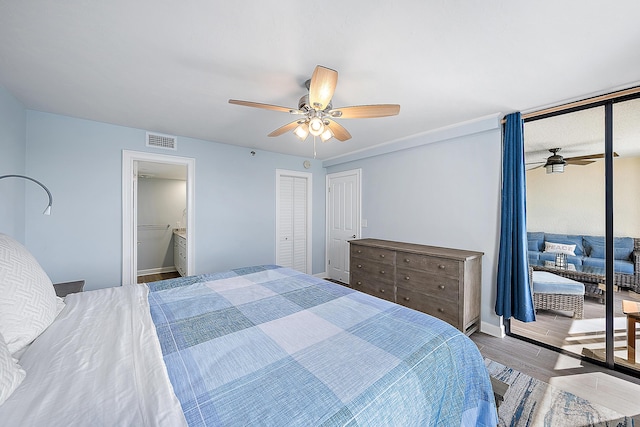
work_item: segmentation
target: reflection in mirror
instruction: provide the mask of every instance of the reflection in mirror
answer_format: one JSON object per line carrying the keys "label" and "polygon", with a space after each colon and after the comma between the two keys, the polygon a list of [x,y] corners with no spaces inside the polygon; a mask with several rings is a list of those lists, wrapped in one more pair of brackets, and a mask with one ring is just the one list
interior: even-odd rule
{"label": "reflection in mirror", "polygon": [[[640,319],[640,176],[640,133],[638,129],[640,125],[640,98],[613,104],[613,126],[614,130],[613,149],[620,156],[614,159],[613,199],[614,203],[614,236],[619,237],[629,237],[626,247],[620,239],[614,240],[614,271],[616,271],[616,289],[614,301],[615,329],[615,362],[640,372],[640,351],[636,351],[640,342],[637,335]],[[634,249],[629,252],[629,245]]]}
{"label": "reflection in mirror", "polygon": [[605,352],[605,301],[604,297],[605,267],[604,250],[605,220],[604,140],[605,130],[605,107],[592,108],[525,123],[525,160],[526,166],[528,253],[536,312],[536,322],[526,324],[518,321],[510,323],[512,332],[581,356],[597,358]]}

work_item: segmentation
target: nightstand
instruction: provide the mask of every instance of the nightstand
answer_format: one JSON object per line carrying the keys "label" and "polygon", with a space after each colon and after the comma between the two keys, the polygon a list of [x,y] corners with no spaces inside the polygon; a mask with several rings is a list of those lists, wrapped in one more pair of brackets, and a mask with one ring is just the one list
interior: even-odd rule
{"label": "nightstand", "polygon": [[79,281],[75,281],[60,283],[53,284],[57,297],[64,297],[68,294],[82,292],[84,287],[85,281],[80,279]]}

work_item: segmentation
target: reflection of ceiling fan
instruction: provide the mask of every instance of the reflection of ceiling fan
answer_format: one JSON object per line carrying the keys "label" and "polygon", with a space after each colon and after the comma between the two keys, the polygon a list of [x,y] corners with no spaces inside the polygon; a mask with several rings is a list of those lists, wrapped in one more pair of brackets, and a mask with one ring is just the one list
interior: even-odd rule
{"label": "reflection of ceiling fan", "polygon": [[350,133],[333,119],[342,118],[370,118],[390,116],[399,114],[400,105],[394,104],[364,105],[338,108],[334,109],[331,102],[336,87],[338,75],[337,71],[319,65],[315,68],[312,78],[305,83],[309,93],[300,98],[297,109],[253,102],[230,99],[228,103],[277,111],[287,112],[301,117],[271,132],[268,136],[273,137],[281,135],[292,130],[297,137],[304,141],[309,133],[320,138],[324,142],[333,137],[341,141],[345,141],[351,138]]}
{"label": "reflection of ceiling fan", "polygon": [[[548,157],[545,163],[541,162],[529,163],[532,164],[540,163],[540,165],[530,169],[535,169],[540,167],[544,167],[547,169],[547,173],[560,173],[564,172],[564,166],[569,165],[577,165],[584,166],[593,163],[598,159],[604,158],[604,153],[566,158],[565,158],[557,153],[562,149],[560,148],[548,149],[553,154],[549,157]],[[613,152],[614,157],[618,157],[618,153]]]}

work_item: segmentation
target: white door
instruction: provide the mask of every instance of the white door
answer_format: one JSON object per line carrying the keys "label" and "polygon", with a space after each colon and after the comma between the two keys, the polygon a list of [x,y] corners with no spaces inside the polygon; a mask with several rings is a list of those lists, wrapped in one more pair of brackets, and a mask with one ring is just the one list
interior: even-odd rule
{"label": "white door", "polygon": [[327,175],[328,190],[327,199],[327,271],[328,277],[349,284],[349,245],[348,241],[360,237],[360,209],[361,199],[360,192],[361,170],[355,170]]}
{"label": "white door", "polygon": [[276,264],[309,274],[311,273],[311,173],[277,170],[277,177],[276,206],[277,210],[276,229]]}

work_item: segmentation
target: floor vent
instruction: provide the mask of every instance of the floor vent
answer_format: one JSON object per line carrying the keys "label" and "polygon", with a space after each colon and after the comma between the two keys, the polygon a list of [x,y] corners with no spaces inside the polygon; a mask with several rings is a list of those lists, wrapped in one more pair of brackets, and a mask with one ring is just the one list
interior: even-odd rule
{"label": "floor vent", "polygon": [[177,137],[169,135],[154,133],[146,132],[146,146],[151,147],[164,149],[177,150]]}

